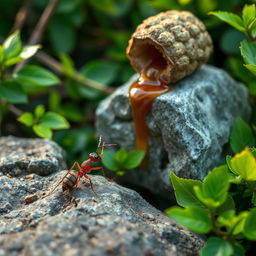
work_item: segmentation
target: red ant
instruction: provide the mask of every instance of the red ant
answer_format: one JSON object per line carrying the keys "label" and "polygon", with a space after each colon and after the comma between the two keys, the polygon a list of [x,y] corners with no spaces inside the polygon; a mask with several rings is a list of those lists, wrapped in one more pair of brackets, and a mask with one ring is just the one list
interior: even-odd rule
{"label": "red ant", "polygon": [[[92,182],[90,178],[87,174],[91,172],[93,170],[102,170],[103,173],[105,177],[105,174],[103,168],[104,167],[91,167],[92,163],[95,162],[101,161],[104,152],[104,148],[107,146],[113,146],[117,144],[106,144],[104,141],[101,146],[101,137],[100,135],[98,146],[96,152],[93,152],[89,154],[89,158],[82,163],[81,165],[77,162],[74,163],[67,173],[57,184],[50,193],[42,197],[43,198],[47,197],[52,194],[61,183],[62,183],[62,191],[69,190],[74,187],[75,188],[77,188],[79,181],[82,177],[84,177],[89,181],[91,189],[95,195],[97,195],[93,188],[93,186]],[[101,152],[99,155],[98,151],[100,147],[101,147]],[[78,171],[73,169],[76,165],[78,169]]]}

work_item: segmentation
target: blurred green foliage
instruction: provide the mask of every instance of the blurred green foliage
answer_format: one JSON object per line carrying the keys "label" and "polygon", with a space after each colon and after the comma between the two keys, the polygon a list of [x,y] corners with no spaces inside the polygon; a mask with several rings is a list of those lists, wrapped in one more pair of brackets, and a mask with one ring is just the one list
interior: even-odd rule
{"label": "blurred green foliage", "polygon": [[[55,112],[65,117],[71,124],[71,130],[56,132],[53,138],[69,152],[69,160],[72,161],[87,158],[87,153],[94,150],[96,146],[96,140],[93,127],[94,123],[94,111],[98,104],[107,95],[100,91],[85,86],[74,78],[77,71],[83,77],[97,81],[105,87],[111,86],[115,87],[125,82],[134,72],[131,67],[125,53],[129,38],[139,23],[144,19],[159,12],[172,9],[187,10],[191,11],[205,23],[213,39],[214,45],[214,53],[210,61],[214,65],[224,68],[237,79],[246,83],[249,87],[252,94],[256,94],[255,83],[251,78],[251,74],[243,65],[239,50],[240,41],[246,36],[241,32],[224,24],[214,16],[207,13],[218,10],[229,12],[240,13],[244,5],[253,3],[253,0],[231,0],[227,1],[219,0],[118,0],[60,0],[58,5],[44,32],[41,42],[42,50],[60,62],[63,66],[65,75],[60,77],[63,86],[40,87],[29,83],[24,89],[29,97],[29,103],[14,105],[26,112],[33,112],[37,105],[42,104],[46,110]],[[0,44],[10,34],[17,14],[26,1],[12,0],[11,5],[9,0],[0,0]],[[22,42],[27,42],[49,0],[31,0],[29,14],[21,30]],[[19,127],[16,135],[31,136],[30,129]],[[9,118],[4,120],[2,129],[4,134],[9,134],[10,123]],[[43,64],[33,58],[32,65]]]}

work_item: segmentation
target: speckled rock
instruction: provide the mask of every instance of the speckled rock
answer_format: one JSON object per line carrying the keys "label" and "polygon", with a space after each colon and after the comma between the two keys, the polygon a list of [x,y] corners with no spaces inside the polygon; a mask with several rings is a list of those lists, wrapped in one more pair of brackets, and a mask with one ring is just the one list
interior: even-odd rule
{"label": "speckled rock", "polygon": [[[35,174],[33,179],[17,178],[0,177],[0,255],[22,256],[27,255],[40,256],[45,255],[49,256],[64,255],[68,256],[77,255],[95,255],[99,256],[108,255],[127,255],[131,256],[148,255],[162,256],[167,255],[173,256],[180,255],[197,255],[199,250],[203,245],[203,239],[176,224],[170,219],[151,206],[134,191],[122,187],[99,176],[91,176],[94,188],[98,196],[93,194],[88,183],[82,179],[76,192],[72,191],[63,193],[60,186],[53,194],[43,199],[39,199],[29,204],[24,203],[24,198],[32,194],[40,197],[43,193],[51,190],[56,183],[65,175],[66,171],[62,171],[49,177],[42,177]],[[76,200],[69,201],[73,195]]]}
{"label": "speckled rock", "polygon": [[61,169],[65,169],[66,167],[64,160],[64,152],[55,142],[44,139],[31,139],[19,138],[11,136],[6,137],[0,137],[0,171],[4,174],[8,174],[12,176],[16,176],[25,173],[35,173],[41,175],[47,175]]}
{"label": "speckled rock", "polygon": [[[250,115],[250,107],[248,103],[248,93],[246,87],[235,81],[224,71],[208,65],[204,65],[190,76],[182,80],[173,86],[173,90],[156,98],[147,117],[147,122],[150,130],[148,162],[148,166],[147,170],[139,170],[129,171],[123,178],[125,181],[148,188],[151,192],[165,196],[169,194],[171,184],[169,174],[170,171],[174,171],[179,177],[202,179],[206,175],[208,171],[221,162],[225,155],[223,146],[228,142],[231,128],[237,116],[240,116],[247,121]],[[137,77],[137,74],[129,82],[118,89],[110,96],[100,104],[97,110],[96,127],[99,134],[103,135],[104,140],[116,143],[129,150],[134,150],[135,140],[134,128],[128,94],[129,87]]]}
{"label": "speckled rock", "polygon": [[212,51],[212,40],[203,23],[191,13],[186,11],[181,11],[171,10],[166,12],[162,12],[146,19],[137,28],[130,40],[127,50],[127,54],[134,69],[139,73],[143,71],[155,55],[157,55],[157,59],[163,58],[166,63],[166,67],[161,73],[160,78],[168,83],[175,82],[190,74],[202,64],[207,62]]}

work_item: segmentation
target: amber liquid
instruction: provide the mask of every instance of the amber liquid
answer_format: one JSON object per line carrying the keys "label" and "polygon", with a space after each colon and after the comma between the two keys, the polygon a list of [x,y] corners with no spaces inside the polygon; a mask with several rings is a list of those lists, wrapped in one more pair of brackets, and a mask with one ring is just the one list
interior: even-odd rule
{"label": "amber liquid", "polygon": [[129,92],[129,98],[131,103],[133,115],[136,137],[136,150],[142,150],[147,152],[148,146],[148,142],[149,130],[146,123],[146,117],[151,107],[153,100],[160,95],[165,93],[169,91],[170,87],[166,83],[160,79],[160,74],[167,64],[154,60],[152,60],[145,68],[141,74],[139,79],[131,85]]}

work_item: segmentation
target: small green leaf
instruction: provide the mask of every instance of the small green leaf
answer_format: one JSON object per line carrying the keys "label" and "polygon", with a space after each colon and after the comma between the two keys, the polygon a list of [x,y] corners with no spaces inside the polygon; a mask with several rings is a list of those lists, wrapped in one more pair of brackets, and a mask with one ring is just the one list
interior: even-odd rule
{"label": "small green leaf", "polygon": [[119,166],[116,160],[115,159],[115,153],[107,150],[106,151],[105,149],[104,154],[102,157],[102,162],[106,168],[108,168],[110,170],[115,171],[119,169]]}
{"label": "small green leaf", "polygon": [[244,233],[245,237],[251,240],[256,240],[256,208],[252,208],[254,209],[250,210],[249,214],[246,219],[245,221],[244,228]]}
{"label": "small green leaf", "polygon": [[229,183],[228,179],[229,179],[227,168],[226,166],[221,166],[216,168],[215,168],[210,172],[208,174],[205,178],[203,182],[203,186],[201,187],[195,186],[194,189],[196,195],[199,200],[206,205],[211,208],[216,208],[222,205],[225,201],[227,197],[227,193],[229,188]]}
{"label": "small green leaf", "polygon": [[170,178],[171,176],[171,181],[174,189],[177,202],[179,205],[184,207],[193,205],[198,206],[203,206],[203,205],[198,198],[197,198],[193,189],[194,186],[198,186],[200,187],[202,186],[202,182],[198,180],[196,180],[180,178],[177,176],[172,172],[171,171]]}
{"label": "small green leaf", "polygon": [[63,66],[65,74],[70,75],[68,76],[73,76],[75,72],[75,69],[74,64],[72,60],[69,56],[65,54],[61,54],[60,56],[61,62]]}
{"label": "small green leaf", "polygon": [[33,114],[29,112],[26,112],[20,116],[17,120],[25,125],[29,127],[32,126],[34,121]]}
{"label": "small green leaf", "polygon": [[200,256],[229,256],[233,255],[233,249],[232,245],[228,242],[217,237],[210,237],[207,241],[204,246],[200,251]]}
{"label": "small green leaf", "polygon": [[232,13],[220,11],[216,11],[218,12],[212,12],[208,13],[211,14],[217,17],[221,20],[236,28],[238,30],[242,32],[244,32],[246,31],[242,20],[238,15]]}
{"label": "small green leaf", "polygon": [[4,41],[3,46],[4,53],[5,55],[8,59],[18,55],[19,54],[21,50],[21,46],[20,33],[21,32],[17,31],[12,34]]}
{"label": "small green leaf", "polygon": [[253,73],[256,77],[256,65],[252,64],[244,64],[245,67],[250,71],[252,72],[250,73]]}
{"label": "small green leaf", "polygon": [[254,4],[250,5],[248,5],[246,4],[243,9],[242,12],[242,16],[244,24],[246,28],[249,28],[249,26],[254,19],[256,15],[255,6]]}
{"label": "small green leaf", "polygon": [[253,155],[250,151],[249,148],[244,149],[241,153],[237,154],[230,160],[230,164],[231,170],[234,174],[239,175],[245,180],[248,181],[255,181],[256,179],[256,161]]}
{"label": "small green leaf", "polygon": [[51,86],[60,83],[60,81],[57,76],[54,75],[54,74],[47,70],[41,67],[33,65],[28,65],[18,71],[16,75],[16,79],[21,82],[24,83],[28,83],[40,86]]}
{"label": "small green leaf", "polygon": [[198,206],[189,206],[185,208],[175,207],[170,208],[166,211],[167,215],[168,215],[178,223],[183,225],[189,229],[194,232],[201,233],[208,233],[211,229],[211,222],[209,212],[205,209],[202,208]]}
{"label": "small green leaf", "polygon": [[41,124],[37,124],[39,125],[33,125],[33,129],[36,134],[40,137],[50,139],[52,138],[52,131],[47,125]]}
{"label": "small green leaf", "polygon": [[7,81],[0,83],[0,97],[4,98],[5,99],[9,102],[14,103],[26,103],[27,101],[27,96],[24,92],[21,86],[21,85],[14,81]]}
{"label": "small green leaf", "polygon": [[224,212],[220,215],[219,215],[216,221],[217,228],[218,227],[220,228],[225,226],[228,232],[233,234],[236,235],[242,232],[244,230],[240,228],[243,227],[237,224],[242,223],[246,218],[248,216],[248,212],[241,212],[237,217],[235,214],[235,210],[229,210]]}
{"label": "small green leaf", "polygon": [[40,119],[43,115],[45,112],[45,107],[42,105],[38,105],[35,110],[35,117],[38,119]]}
{"label": "small green leaf", "polygon": [[230,139],[230,142],[232,150],[236,153],[238,153],[242,151],[246,146],[253,147],[255,144],[255,139],[253,135],[252,129],[240,118],[237,118],[232,128]]}
{"label": "small green leaf", "polygon": [[81,73],[86,77],[99,82],[106,85],[106,84],[110,84],[115,78],[118,74],[118,66],[116,63],[108,61],[100,60],[94,60],[88,63],[82,68]]}
{"label": "small green leaf", "polygon": [[251,64],[256,65],[256,42],[250,42],[246,40],[243,40],[240,45],[240,48],[241,54],[246,64]]}
{"label": "small green leaf", "polygon": [[123,163],[124,168],[127,169],[131,169],[139,166],[144,158],[145,154],[145,152],[144,151],[140,151],[136,150],[136,151],[129,152],[127,157]]}
{"label": "small green leaf", "polygon": [[70,127],[70,126],[66,119],[62,116],[56,113],[52,112],[47,112],[41,119],[41,123],[48,126],[49,128],[57,130],[60,129],[66,129]]}
{"label": "small green leaf", "polygon": [[128,152],[123,148],[119,149],[115,154],[115,159],[118,163],[123,164],[123,163],[126,159],[128,156]]}

